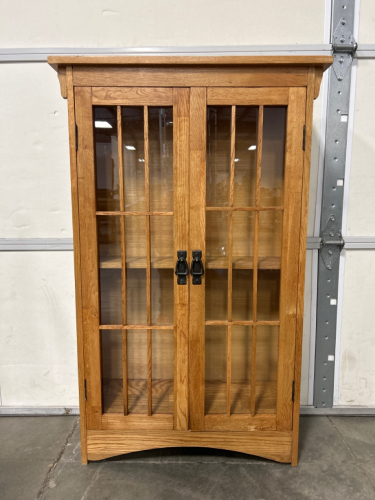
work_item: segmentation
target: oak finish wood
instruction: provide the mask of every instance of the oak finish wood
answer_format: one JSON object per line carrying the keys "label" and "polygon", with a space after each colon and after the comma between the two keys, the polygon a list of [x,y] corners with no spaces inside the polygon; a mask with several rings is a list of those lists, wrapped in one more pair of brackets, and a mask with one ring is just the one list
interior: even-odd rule
{"label": "oak finish wood", "polygon": [[273,87],[271,92],[266,88],[233,88],[207,87],[207,105],[238,105],[245,106],[268,105],[287,105],[289,97],[289,89],[286,87]]}
{"label": "oak finish wood", "polygon": [[[315,68],[311,67],[309,70],[307,92],[305,125],[306,123],[306,133],[305,148],[303,160],[303,169],[301,211],[301,222],[299,244],[298,294],[295,356],[295,371],[294,375],[295,385],[295,393],[293,409],[292,457],[292,465],[297,467],[298,461],[298,449],[300,402],[301,380],[302,347],[304,302],[306,246],[307,236],[308,205],[310,174],[311,149],[313,114],[313,100],[316,94],[316,77]],[[320,87],[321,74],[318,77]]]}
{"label": "oak finish wood", "polygon": [[[169,446],[207,446],[241,451],[296,465],[298,458],[298,430],[308,189],[312,123],[312,104],[318,93],[323,71],[332,61],[332,57],[250,57],[246,56],[214,57],[173,57],[123,56],[97,57],[55,56],[48,61],[58,67],[62,94],[68,96],[76,289],[77,327],[81,423],[82,462],[145,449]],[[173,268],[177,250],[187,249],[190,263],[192,250],[201,249],[205,257],[206,175],[206,104],[231,106],[233,118],[236,105],[261,106],[258,127],[261,128],[262,106],[281,105],[288,106],[284,194],[284,206],[260,207],[261,134],[258,134],[255,207],[233,207],[235,121],[231,120],[230,207],[206,207],[212,211],[227,211],[229,221],[229,259],[212,256],[204,263],[206,269],[228,269],[228,321],[205,321],[205,276],[201,286],[186,285],[178,286],[174,277],[174,324],[153,325],[151,314],[151,269],[167,270]],[[120,211],[96,211],[92,110],[92,105],[117,106],[119,178],[125,170],[122,146],[121,106],[143,106],[145,123],[148,119],[147,106],[173,106],[173,177],[174,203],[173,212],[150,212],[150,190],[147,127],[145,165],[146,206],[144,211],[126,211],[123,186],[120,180]],[[146,252],[142,255],[130,254],[125,257],[126,227],[121,223],[121,256],[102,259],[101,268],[122,274],[122,325],[99,324],[98,265],[95,218],[102,215],[113,216],[135,215],[146,219]],[[258,269],[281,269],[280,320],[273,315],[269,321],[257,321],[257,307],[262,298],[253,293],[254,321],[232,321],[233,293],[233,269],[252,269],[254,292],[258,285]],[[129,269],[147,269],[147,317],[144,324],[127,325],[125,260]],[[226,376],[223,382],[213,381],[205,384],[205,326],[226,327]],[[101,387],[100,335],[113,334],[108,330],[119,330],[122,350],[118,380],[103,381],[103,389],[112,393],[103,414]],[[266,211],[284,213],[284,227],[281,257],[258,256],[260,214]],[[153,336],[158,329],[170,335],[174,328],[174,379],[158,379],[158,364],[153,374]],[[234,212],[255,211],[255,237],[253,254],[233,254]],[[174,232],[174,256],[162,251],[159,258],[151,256],[151,236],[150,217],[155,216],[173,216]],[[240,352],[233,348],[234,328],[252,326],[253,341],[251,381],[238,382],[235,377]],[[128,329],[146,336],[146,379],[128,378],[127,347]],[[277,382],[267,380],[266,366],[267,344],[257,342],[257,329],[280,327]],[[306,123],[306,152],[302,151],[302,125]],[[78,125],[79,149],[75,151],[75,121]],[[205,389],[211,412],[204,414]],[[292,380],[295,380],[295,403],[291,401]],[[153,395],[162,402],[158,408],[153,401]],[[87,383],[87,402],[84,397],[84,379]],[[255,358],[259,364],[260,372],[255,372]]]}
{"label": "oak finish wood", "polygon": [[95,214],[96,209],[93,134],[93,118],[91,100],[91,88],[75,89],[75,109],[76,121],[79,133],[78,138],[77,164],[78,178],[80,225],[81,272],[82,288],[82,305],[85,359],[85,370],[87,389],[86,416],[88,429],[100,429],[102,409],[101,386],[101,369],[99,319],[99,298],[97,272],[98,262],[96,225]]}
{"label": "oak finish wood", "polygon": [[162,86],[169,87],[263,87],[307,87],[307,74],[308,68],[304,66],[288,67],[255,66],[251,67],[241,66],[190,66],[186,67],[180,66],[110,66],[94,67],[81,65],[73,67],[73,80],[74,86],[129,87],[158,87]]}
{"label": "oak finish wood", "polygon": [[306,90],[302,88],[291,88],[290,93],[287,120],[286,152],[285,157],[285,183],[284,194],[285,206],[283,228],[281,277],[279,349],[278,366],[277,415],[277,431],[288,431],[292,429],[292,385],[294,373],[295,339],[298,273],[300,219],[302,180],[303,152],[302,148],[303,134],[303,127],[305,119],[305,110]]}
{"label": "oak finish wood", "polygon": [[[198,87],[190,90],[190,124],[195,124],[190,126],[190,220],[189,249],[188,253],[190,262],[193,250],[201,250],[203,266],[205,266],[205,211],[206,189],[206,88]],[[205,285],[205,276],[202,275],[202,285],[191,286],[190,292],[189,315],[189,405],[190,429],[194,431],[204,431],[204,396],[205,374],[204,364],[205,346]]]}
{"label": "oak finish wood", "polygon": [[80,416],[81,458],[82,464],[87,464],[87,430],[86,412],[85,389],[85,377],[84,364],[85,360],[83,330],[82,299],[81,274],[80,222],[79,215],[78,190],[78,179],[77,164],[75,142],[75,121],[74,94],[72,78],[72,69],[69,65],[66,69],[66,86],[68,101],[69,141],[72,208],[73,237],[74,255],[75,289],[76,311],[77,344],[78,366],[79,394]]}
{"label": "oak finish wood", "polygon": [[[174,168],[173,172],[174,180],[174,260],[177,260],[177,250],[188,250],[189,246],[189,165],[190,153],[189,149],[190,131],[190,89],[186,88],[173,89],[174,137]],[[174,282],[174,307],[175,337],[175,375],[174,392],[175,396],[174,419],[174,430],[187,430],[189,425],[189,361],[188,357],[189,347],[189,297],[190,281],[187,277],[187,285],[178,285],[176,276]]]}
{"label": "oak finish wood", "polygon": [[291,432],[263,431],[241,432],[218,432],[154,431],[150,430],[139,432],[135,431],[99,430],[90,430],[88,434],[88,460],[101,460],[109,457],[141,450],[180,446],[191,447],[206,447],[223,449],[251,454],[285,463],[290,462],[291,458]]}
{"label": "oak finish wood", "polygon": [[63,66],[70,65],[148,65],[168,64],[177,65],[183,64],[186,65],[192,64],[209,65],[234,65],[232,64],[259,65],[294,66],[296,65],[311,66],[320,66],[326,69],[333,63],[333,56],[298,56],[294,55],[290,56],[281,55],[275,56],[204,56],[172,56],[154,55],[150,56],[138,55],[118,55],[102,56],[72,55],[74,56],[64,55],[61,56],[55,55],[48,57],[48,63],[52,66],[61,65]]}
{"label": "oak finish wood", "polygon": [[93,105],[110,105],[123,106],[127,105],[136,106],[143,106],[147,105],[160,106],[169,106],[173,105],[173,88],[151,88],[129,87],[92,87],[92,101]]}

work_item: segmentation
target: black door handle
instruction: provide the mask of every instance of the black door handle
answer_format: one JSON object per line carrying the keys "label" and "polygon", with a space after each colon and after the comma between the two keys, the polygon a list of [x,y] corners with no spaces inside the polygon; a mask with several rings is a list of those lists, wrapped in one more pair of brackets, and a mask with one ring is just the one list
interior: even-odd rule
{"label": "black door handle", "polygon": [[193,277],[192,282],[193,285],[200,285],[201,283],[201,277],[204,273],[204,270],[202,260],[201,261],[202,255],[202,251],[198,250],[194,250],[196,251],[192,251],[192,255],[193,259],[191,263],[190,273]]}
{"label": "black door handle", "polygon": [[186,260],[187,255],[187,251],[177,251],[177,255],[178,259],[176,263],[175,272],[177,276],[177,284],[182,285],[186,285],[187,281],[186,282],[186,277],[189,273],[189,269],[188,264]]}

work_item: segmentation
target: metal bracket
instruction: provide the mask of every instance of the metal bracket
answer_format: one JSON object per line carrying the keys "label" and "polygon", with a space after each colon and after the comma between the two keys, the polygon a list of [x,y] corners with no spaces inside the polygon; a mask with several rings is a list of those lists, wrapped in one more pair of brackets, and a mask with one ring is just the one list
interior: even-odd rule
{"label": "metal bracket", "polygon": [[[332,214],[327,221],[323,229],[321,236],[321,251],[320,253],[327,269],[331,270],[333,265],[339,257],[340,253],[343,248],[345,244],[341,231],[337,232],[336,225],[336,217]],[[334,239],[337,237],[339,239]]]}
{"label": "metal bracket", "polygon": [[343,80],[347,71],[351,65],[355,51],[357,50],[357,44],[351,31],[347,26],[347,22],[345,18],[341,18],[335,30],[333,37],[332,48],[334,55],[333,69],[339,82]]}

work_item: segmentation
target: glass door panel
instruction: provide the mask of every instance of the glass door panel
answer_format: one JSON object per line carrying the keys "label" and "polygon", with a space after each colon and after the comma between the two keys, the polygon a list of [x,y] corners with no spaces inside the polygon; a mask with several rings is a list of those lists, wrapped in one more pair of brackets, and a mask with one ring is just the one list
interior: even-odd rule
{"label": "glass door panel", "polygon": [[205,291],[206,300],[205,323],[205,414],[216,414],[226,416],[237,414],[253,416],[260,414],[276,414],[276,397],[280,311],[281,255],[283,229],[284,169],[286,126],[286,107],[248,106],[212,106],[207,107],[206,217],[206,262]]}
{"label": "glass door panel", "polygon": [[97,210],[96,214],[99,268],[99,301],[101,340],[103,412],[130,415],[172,414],[174,397],[174,243],[173,136],[173,106],[132,106],[94,106],[94,128]]}

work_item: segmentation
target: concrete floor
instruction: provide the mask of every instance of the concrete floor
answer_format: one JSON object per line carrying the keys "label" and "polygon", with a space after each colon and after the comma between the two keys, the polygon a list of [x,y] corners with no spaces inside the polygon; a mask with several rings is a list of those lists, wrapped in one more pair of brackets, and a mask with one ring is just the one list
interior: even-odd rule
{"label": "concrete floor", "polygon": [[210,499],[221,500],[300,500],[304,499],[335,500],[375,500],[375,417],[301,417],[300,462],[297,468],[237,453],[197,448],[189,449],[178,448],[140,452],[82,466],[80,462],[79,421],[78,417],[0,417],[0,500],[136,500],[183,500],[187,499],[202,500]]}

